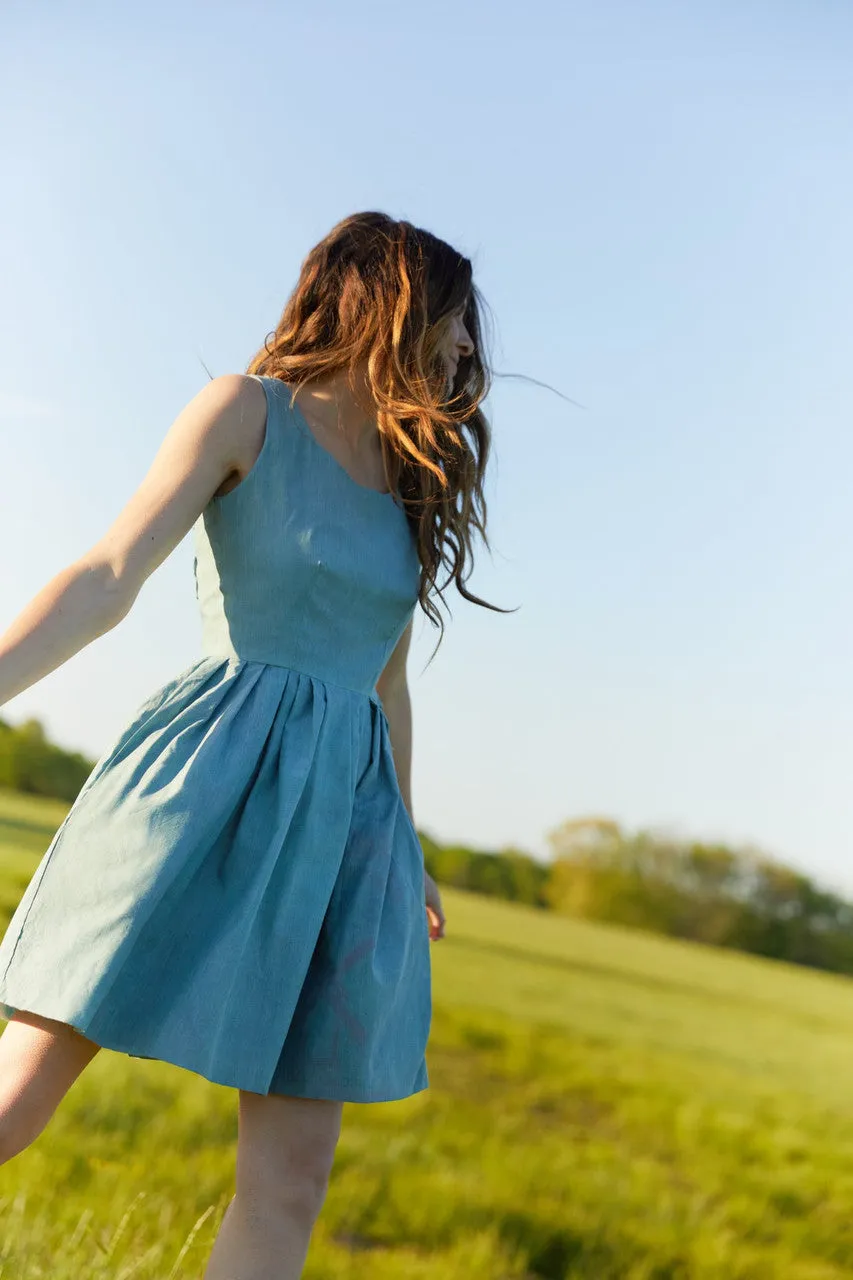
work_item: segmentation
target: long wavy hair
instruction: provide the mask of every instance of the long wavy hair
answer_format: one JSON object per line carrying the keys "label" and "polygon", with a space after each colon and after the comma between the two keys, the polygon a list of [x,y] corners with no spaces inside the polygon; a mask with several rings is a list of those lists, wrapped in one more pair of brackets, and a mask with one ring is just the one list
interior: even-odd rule
{"label": "long wavy hair", "polygon": [[[492,382],[483,347],[483,299],[474,283],[471,260],[428,231],[378,212],[363,212],[343,219],[309,252],[277,326],[248,365],[246,372],[279,378],[292,389],[292,403],[301,386],[343,369],[352,374],[360,363],[373,396],[388,488],[403,506],[416,540],[421,571],[418,599],[426,616],[444,632],[444,623],[432,597],[437,596],[448,607],[443,592],[452,581],[465,599],[498,612],[509,612],[474,595],[465,585],[473,567],[473,537],[477,533],[489,549],[483,481],[491,446],[490,428],[481,406]],[[451,388],[440,348],[454,316],[461,314],[475,350],[460,358]],[[442,566],[448,574],[439,586]]]}

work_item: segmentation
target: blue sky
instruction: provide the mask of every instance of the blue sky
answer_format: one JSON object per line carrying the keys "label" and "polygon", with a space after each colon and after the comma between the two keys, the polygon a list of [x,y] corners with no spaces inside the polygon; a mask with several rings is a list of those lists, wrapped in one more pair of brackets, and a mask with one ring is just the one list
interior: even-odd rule
{"label": "blue sky", "polygon": [[[848,242],[853,202],[853,12],[846,3],[662,3],[401,5],[169,4],[143,6],[20,4],[4,8],[0,69],[5,198],[0,205],[0,415],[5,471],[0,521],[4,565],[1,628],[59,570],[99,537],[139,483],[170,423],[208,375],[241,370],[277,320],[306,251],[345,213],[375,207],[424,225],[469,252],[496,319],[495,367],[552,383],[583,409],[527,382],[498,379],[488,405],[495,437],[489,496],[493,555],[480,554],[472,589],[519,612],[503,617],[454,598],[445,644],[425,672],[435,633],[419,620],[409,669],[414,711],[413,798],[417,823],[441,838],[548,854],[547,832],[564,819],[594,813],[699,838],[754,845],[853,895],[853,545],[850,347],[853,276]],[[127,620],[3,709],[10,720],[39,715],[57,740],[99,755],[148,693],[199,655],[189,539],[149,580]]]}

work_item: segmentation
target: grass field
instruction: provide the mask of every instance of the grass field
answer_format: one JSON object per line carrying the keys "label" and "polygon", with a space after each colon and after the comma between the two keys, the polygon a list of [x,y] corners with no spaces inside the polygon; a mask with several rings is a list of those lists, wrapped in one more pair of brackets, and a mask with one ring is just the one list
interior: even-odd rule
{"label": "grass field", "polygon": [[[447,937],[433,946],[434,1020],[428,1055],[431,1088],[409,1100],[375,1105],[347,1104],[329,1195],[314,1234],[305,1275],[309,1279],[559,1280],[563,1277],[639,1280],[832,1280],[853,1274],[853,981],[761,960],[562,918],[446,889]],[[36,1144],[0,1170],[0,1280],[89,1280],[197,1280],[233,1187],[236,1094],[177,1068],[102,1052],[80,1078]],[[66,807],[0,795],[0,908],[6,920]]]}

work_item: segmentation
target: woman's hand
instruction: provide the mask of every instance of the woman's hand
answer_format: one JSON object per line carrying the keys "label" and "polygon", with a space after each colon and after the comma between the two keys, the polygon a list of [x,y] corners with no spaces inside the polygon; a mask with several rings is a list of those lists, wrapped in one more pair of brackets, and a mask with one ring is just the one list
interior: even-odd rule
{"label": "woman's hand", "polygon": [[445,936],[445,920],[438,888],[434,880],[425,871],[424,878],[426,909],[429,923],[429,936],[431,940],[436,940]]}

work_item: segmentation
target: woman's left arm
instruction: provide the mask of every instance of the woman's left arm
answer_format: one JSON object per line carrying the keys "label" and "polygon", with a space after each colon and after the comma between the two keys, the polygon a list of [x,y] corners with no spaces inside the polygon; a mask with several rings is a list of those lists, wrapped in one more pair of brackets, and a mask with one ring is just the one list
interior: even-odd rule
{"label": "woman's left arm", "polygon": [[405,804],[414,825],[414,818],[411,793],[412,733],[412,718],[411,701],[406,672],[406,664],[413,624],[410,620],[375,685],[388,721],[393,756],[400,790]]}
{"label": "woman's left arm", "polygon": [[388,718],[388,730],[391,737],[391,748],[403,802],[413,823],[415,818],[411,803],[411,697],[405,675],[394,684],[377,684],[377,691],[382,701],[382,707]]}
{"label": "woman's left arm", "polygon": [[[403,801],[414,825],[414,817],[411,793],[412,738],[412,716],[411,701],[406,672],[406,664],[414,621],[410,620],[375,685],[387,719],[396,773]],[[431,939],[445,936],[445,920],[438,889],[433,879],[425,872],[425,897]]]}

